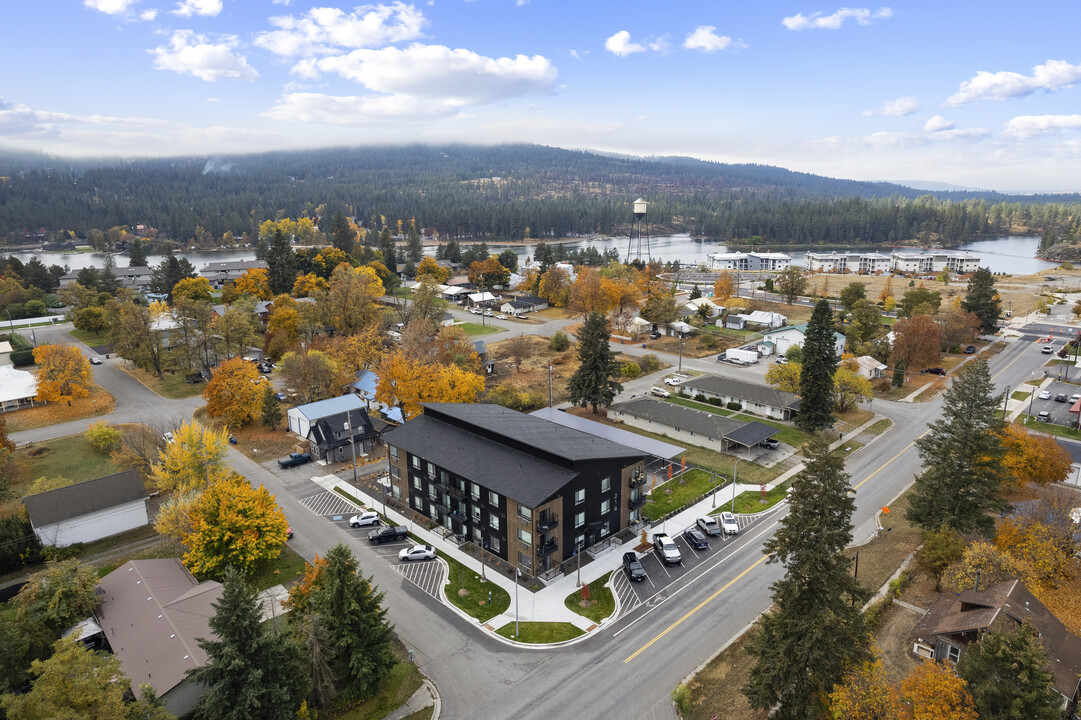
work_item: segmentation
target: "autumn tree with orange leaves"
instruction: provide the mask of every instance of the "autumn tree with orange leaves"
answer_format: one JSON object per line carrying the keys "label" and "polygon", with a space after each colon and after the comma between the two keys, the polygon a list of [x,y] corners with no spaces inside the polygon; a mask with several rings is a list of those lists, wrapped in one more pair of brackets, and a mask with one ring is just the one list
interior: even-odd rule
{"label": "autumn tree with orange leaves", "polygon": [[261,376],[254,364],[239,358],[222,361],[204,390],[203,397],[207,404],[207,413],[210,417],[221,418],[227,427],[234,428],[241,427],[249,423],[259,409],[260,385]]}
{"label": "autumn tree with orange leaves", "polygon": [[298,276],[292,288],[291,293],[295,298],[303,298],[311,296],[320,291],[325,292],[329,291],[329,284],[325,279],[313,273],[309,273],[305,275]]}
{"label": "autumn tree with orange leaves", "polygon": [[450,269],[439,265],[437,261],[430,256],[424,256],[417,267],[416,276],[418,281],[425,276],[430,276],[436,283],[441,284],[445,283],[450,277]]}
{"label": "autumn tree with orange leaves", "polygon": [[375,399],[390,406],[400,406],[407,420],[422,413],[421,402],[474,403],[485,386],[483,377],[454,365],[442,365],[435,362],[427,362],[414,359],[401,352],[387,354],[376,370],[380,378]]}
{"label": "autumn tree with orange leaves", "polygon": [[37,399],[52,402],[65,402],[70,406],[72,399],[89,397],[92,384],[89,361],[76,347],[68,345],[50,344],[36,347],[33,351],[33,358],[38,367],[36,376],[37,384]]}
{"label": "autumn tree with orange leaves", "polygon": [[269,300],[271,296],[271,292],[268,273],[268,270],[264,268],[254,268],[248,270],[234,282],[234,290],[241,295],[246,295],[261,300]]}
{"label": "autumn tree with orange leaves", "polygon": [[949,666],[931,661],[923,661],[904,678],[898,691],[887,676],[882,665],[881,657],[876,648],[874,659],[848,672],[843,682],[830,693],[827,717],[833,720],[979,720],[973,698],[965,683]]}
{"label": "autumn tree with orange leaves", "polygon": [[593,312],[607,314],[612,308],[616,299],[612,293],[613,287],[611,282],[606,282],[595,269],[581,267],[571,288],[567,307],[572,313],[584,317]]}
{"label": "autumn tree with orange leaves", "polygon": [[1020,488],[1029,483],[1041,486],[1064,481],[1070,471],[1072,463],[1072,457],[1059,443],[1049,436],[1028,434],[1022,427],[1007,424],[999,434],[1005,451],[1002,460],[1003,469],[1009,474],[1003,480],[1003,487],[1008,490]]}
{"label": "autumn tree with orange leaves", "polygon": [[903,358],[907,369],[922,369],[932,366],[938,361],[941,351],[942,329],[929,315],[917,315],[896,321],[892,327],[894,333],[893,352],[894,362]]}

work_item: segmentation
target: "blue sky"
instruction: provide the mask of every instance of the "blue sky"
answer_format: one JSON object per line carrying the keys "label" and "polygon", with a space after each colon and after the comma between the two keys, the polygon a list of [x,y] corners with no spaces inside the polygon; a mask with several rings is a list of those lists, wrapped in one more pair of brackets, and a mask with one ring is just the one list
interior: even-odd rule
{"label": "blue sky", "polygon": [[874,180],[923,180],[1016,192],[1081,191],[1081,45],[1076,38],[1081,6],[1076,2],[913,2],[860,6],[809,0],[798,2],[543,0],[429,0],[362,5],[275,0],[41,0],[3,4],[6,60],[0,74],[0,146],[74,156],[209,154],[372,143],[527,142],[646,155],[677,154],[725,162],[756,162],[837,177]]}

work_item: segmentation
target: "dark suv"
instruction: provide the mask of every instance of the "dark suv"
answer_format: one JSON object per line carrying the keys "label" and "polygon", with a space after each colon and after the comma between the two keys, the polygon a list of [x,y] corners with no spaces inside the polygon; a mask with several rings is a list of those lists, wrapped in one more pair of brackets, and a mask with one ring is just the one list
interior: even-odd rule
{"label": "dark suv", "polygon": [[646,574],[642,565],[637,556],[634,552],[628,552],[623,555],[623,568],[629,580],[635,582],[639,582],[646,579]]}
{"label": "dark suv", "polygon": [[932,368],[928,368],[923,371],[924,373],[936,375],[940,376],[944,376],[948,373],[945,369],[938,367],[934,367]]}

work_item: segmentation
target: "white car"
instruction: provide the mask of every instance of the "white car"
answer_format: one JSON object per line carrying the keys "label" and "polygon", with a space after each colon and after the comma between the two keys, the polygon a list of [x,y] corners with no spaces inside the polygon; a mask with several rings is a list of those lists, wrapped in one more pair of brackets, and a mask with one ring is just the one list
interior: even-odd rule
{"label": "white car", "polygon": [[95,356],[93,356],[89,358],[89,363],[92,365],[102,365],[102,360]]}
{"label": "white car", "polygon": [[494,317],[494,313],[493,311],[489,309],[490,310],[485,310],[483,314],[486,317]]}
{"label": "white car", "polygon": [[1072,394],[1070,398],[1071,403],[1075,403],[1079,400],[1081,400],[1081,394]]}
{"label": "white car", "polygon": [[426,560],[434,559],[437,553],[433,547],[424,545],[416,545],[404,549],[399,552],[398,558],[403,561]]}
{"label": "white car", "polygon": [[734,535],[739,533],[739,525],[735,515],[730,512],[727,511],[720,513],[720,521],[722,529],[726,535]]}
{"label": "white car", "polygon": [[1038,398],[1042,400],[1047,400],[1051,398],[1051,394],[1049,390],[1044,390],[1039,393]]}
{"label": "white car", "polygon": [[678,385],[682,382],[680,378],[672,377],[668,377],[664,379],[664,383],[670,386],[674,386]]}
{"label": "white car", "polygon": [[373,511],[369,511],[353,516],[349,519],[350,526],[355,528],[370,525],[379,525],[381,521],[379,514]]}
{"label": "white car", "polygon": [[667,398],[671,396],[671,393],[663,388],[659,387],[653,387],[649,390],[651,394],[658,397]]}
{"label": "white car", "polygon": [[501,313],[502,314],[495,315],[496,319],[504,320],[508,319],[506,315]]}

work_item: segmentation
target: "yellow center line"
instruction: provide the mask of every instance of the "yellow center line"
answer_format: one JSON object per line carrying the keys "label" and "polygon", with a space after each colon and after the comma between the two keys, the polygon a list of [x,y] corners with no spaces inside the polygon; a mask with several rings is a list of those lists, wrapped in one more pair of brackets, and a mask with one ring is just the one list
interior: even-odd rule
{"label": "yellow center line", "polygon": [[[864,484],[884,469],[895,460],[914,446],[915,440],[913,440],[900,451],[867,476],[864,480],[860,482],[852,488],[853,492],[859,489]],[[929,429],[916,438],[921,438],[929,432]]]}
{"label": "yellow center line", "polygon": [[630,662],[647,649],[701,609],[763,562],[767,560],[767,556],[764,556],[758,560],[690,611],[663,631],[634,653],[624,660],[625,663]]}

